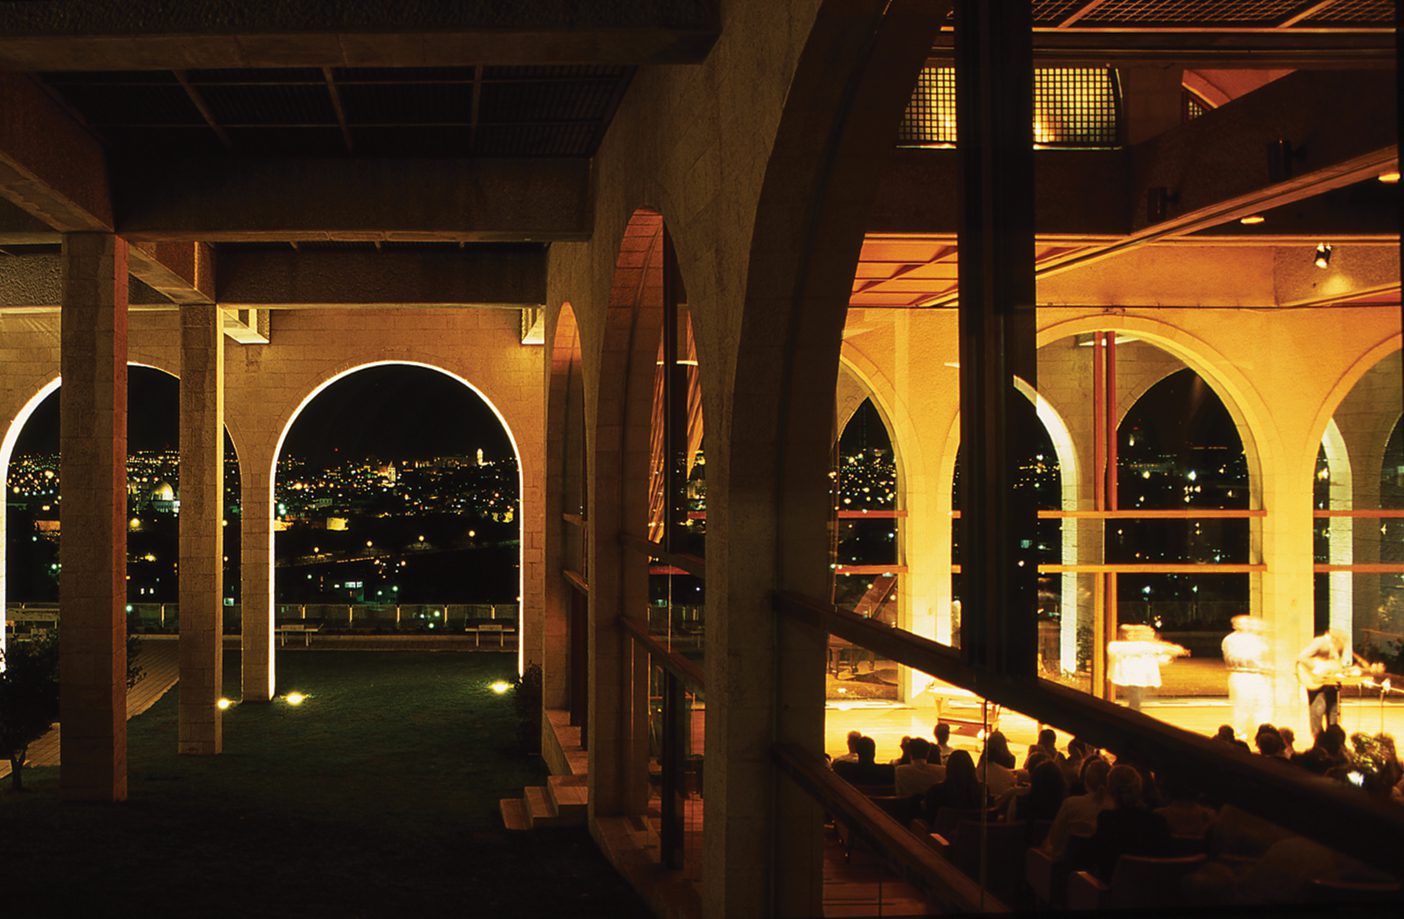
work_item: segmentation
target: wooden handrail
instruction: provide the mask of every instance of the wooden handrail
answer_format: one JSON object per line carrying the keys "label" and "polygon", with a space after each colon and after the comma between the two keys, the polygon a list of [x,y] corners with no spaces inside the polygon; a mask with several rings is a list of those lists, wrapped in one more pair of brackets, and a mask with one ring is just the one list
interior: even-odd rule
{"label": "wooden handrail", "polygon": [[562,575],[572,588],[584,595],[588,595],[589,591],[589,586],[587,580],[579,573],[571,569],[562,569]]}
{"label": "wooden handrail", "polygon": [[702,557],[688,553],[670,552],[660,545],[642,537],[620,533],[620,544],[626,548],[656,558],[699,578],[705,578],[705,561]]}
{"label": "wooden handrail", "polygon": [[1086,739],[1119,755],[1180,775],[1203,790],[1273,822],[1396,875],[1404,861],[1404,806],[1372,801],[1360,791],[1325,781],[1302,770],[1286,769],[1240,749],[1029,674],[1004,674],[967,663],[958,651],[906,630],[889,627],[828,603],[782,591],[773,597],[776,610],[903,664],[969,690],[989,700]]}
{"label": "wooden handrail", "polygon": [[962,914],[975,912],[1006,913],[1009,908],[981,888],[979,884],[940,855],[849,783],[835,775],[820,756],[807,752],[797,744],[783,743],[772,747],[773,757],[782,770],[804,791],[823,805],[825,809],[873,844],[881,853],[914,878],[940,908],[940,912]]}
{"label": "wooden handrail", "polygon": [[563,522],[579,528],[583,528],[587,522],[583,515],[574,513],[562,512],[562,518]]}
{"label": "wooden handrail", "polygon": [[673,651],[658,641],[656,636],[652,635],[644,624],[637,620],[621,616],[618,621],[627,633],[642,645],[658,660],[659,664],[699,689],[705,690],[705,674],[697,663]]}

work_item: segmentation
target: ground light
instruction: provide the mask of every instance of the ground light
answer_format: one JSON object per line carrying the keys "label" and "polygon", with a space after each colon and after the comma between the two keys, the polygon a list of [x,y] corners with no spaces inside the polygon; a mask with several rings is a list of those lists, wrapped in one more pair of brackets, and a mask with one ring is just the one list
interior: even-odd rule
{"label": "ground light", "polygon": [[503,680],[497,680],[490,684],[489,687],[495,694],[501,695],[506,693],[511,688],[511,684]]}
{"label": "ground light", "polygon": [[293,691],[286,694],[284,698],[288,705],[299,706],[305,701],[306,697],[302,692]]}

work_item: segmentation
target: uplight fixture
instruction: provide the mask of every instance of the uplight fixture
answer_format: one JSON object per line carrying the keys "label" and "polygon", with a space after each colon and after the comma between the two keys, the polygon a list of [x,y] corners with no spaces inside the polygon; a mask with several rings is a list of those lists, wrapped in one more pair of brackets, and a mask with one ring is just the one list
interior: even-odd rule
{"label": "uplight fixture", "polygon": [[289,705],[295,706],[299,706],[305,701],[306,697],[303,693],[296,691],[286,693],[285,700]]}
{"label": "uplight fixture", "polygon": [[1332,247],[1330,244],[1323,242],[1316,247],[1314,258],[1314,263],[1317,268],[1322,269],[1328,268],[1332,255]]}
{"label": "uplight fixture", "polygon": [[1239,220],[1240,224],[1247,226],[1259,225],[1265,222],[1266,218],[1260,214],[1252,214],[1243,216]]}
{"label": "uplight fixture", "polygon": [[490,684],[489,687],[496,695],[503,695],[511,688],[511,684],[503,680],[497,680]]}

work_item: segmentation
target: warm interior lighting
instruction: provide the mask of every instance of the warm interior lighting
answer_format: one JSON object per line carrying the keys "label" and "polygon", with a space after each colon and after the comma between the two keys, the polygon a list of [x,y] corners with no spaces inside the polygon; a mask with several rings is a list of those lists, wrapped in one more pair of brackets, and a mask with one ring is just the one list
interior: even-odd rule
{"label": "warm interior lighting", "polygon": [[1262,214],[1252,214],[1241,217],[1239,221],[1242,225],[1249,226],[1258,225],[1264,223],[1266,219]]}
{"label": "warm interior lighting", "polygon": [[1401,175],[1400,170],[1392,170],[1381,173],[1377,177],[1378,181],[1387,184],[1395,184],[1400,181]]}
{"label": "warm interior lighting", "polygon": [[221,711],[228,710],[232,705],[232,701],[228,698],[222,697],[217,700],[217,708]]}
{"label": "warm interior lighting", "polygon": [[501,695],[506,693],[511,688],[511,684],[503,680],[497,680],[490,684],[489,687],[495,694]]}
{"label": "warm interior lighting", "polygon": [[306,696],[300,692],[294,691],[286,694],[285,699],[288,705],[296,706],[301,705],[305,700]]}
{"label": "warm interior lighting", "polygon": [[1314,258],[1314,263],[1317,268],[1326,269],[1329,265],[1332,255],[1332,245],[1322,242],[1316,248]]}

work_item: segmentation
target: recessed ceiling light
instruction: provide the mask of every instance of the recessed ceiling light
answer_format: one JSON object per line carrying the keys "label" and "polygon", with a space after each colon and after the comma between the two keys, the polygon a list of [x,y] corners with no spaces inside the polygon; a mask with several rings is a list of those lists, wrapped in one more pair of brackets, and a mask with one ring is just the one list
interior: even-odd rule
{"label": "recessed ceiling light", "polygon": [[1260,214],[1254,214],[1241,217],[1239,221],[1242,225],[1248,226],[1257,225],[1264,223],[1266,218]]}
{"label": "recessed ceiling light", "polygon": [[1396,170],[1391,170],[1379,174],[1377,178],[1381,183],[1390,184],[1395,184],[1399,182],[1401,177],[1400,171]]}

